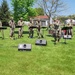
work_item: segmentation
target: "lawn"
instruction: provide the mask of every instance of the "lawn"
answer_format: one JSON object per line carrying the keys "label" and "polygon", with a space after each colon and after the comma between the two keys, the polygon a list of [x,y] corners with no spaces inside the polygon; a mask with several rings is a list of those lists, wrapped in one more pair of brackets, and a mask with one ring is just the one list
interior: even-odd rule
{"label": "lawn", "polygon": [[[47,40],[47,46],[37,46],[36,47],[35,42],[38,38],[36,36],[36,29],[35,31],[34,38],[28,38],[28,29],[25,25],[24,30],[24,37],[23,37],[19,39],[17,38],[18,36],[17,31],[18,29],[15,30],[15,40],[10,39],[9,34],[10,30],[9,27],[4,31],[5,37],[5,39],[2,39],[1,36],[1,32],[0,35],[0,75],[75,75],[75,26],[73,30],[74,31],[74,35],[72,39],[71,40],[67,40],[67,44],[64,44],[64,39],[62,38],[59,43],[58,42],[55,46],[54,43],[52,40],[54,40],[53,37],[49,36],[47,36],[48,32],[44,29],[44,38],[42,38]],[[18,51],[18,47],[16,46],[21,43],[28,43],[32,44],[32,50],[30,51]]]}

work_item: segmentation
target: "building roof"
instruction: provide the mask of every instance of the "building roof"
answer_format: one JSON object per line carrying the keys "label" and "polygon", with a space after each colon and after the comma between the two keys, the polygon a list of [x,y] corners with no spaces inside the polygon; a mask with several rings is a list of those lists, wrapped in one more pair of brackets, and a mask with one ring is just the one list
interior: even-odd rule
{"label": "building roof", "polygon": [[42,16],[36,16],[35,19],[48,19],[48,16],[40,15]]}

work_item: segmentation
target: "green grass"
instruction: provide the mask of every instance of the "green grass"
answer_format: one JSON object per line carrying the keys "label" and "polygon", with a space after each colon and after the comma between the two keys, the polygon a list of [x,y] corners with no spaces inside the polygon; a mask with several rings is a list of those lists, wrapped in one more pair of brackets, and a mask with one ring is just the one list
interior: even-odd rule
{"label": "green grass", "polygon": [[[55,40],[52,37],[46,36],[47,32],[45,29],[44,34],[44,39],[48,40],[47,41],[47,46],[37,46],[36,47],[35,42],[38,38],[36,36],[36,30],[35,33],[34,38],[28,38],[28,34],[26,33],[23,35],[25,36],[19,39],[17,38],[18,34],[16,32],[15,35],[16,39],[14,40],[10,39],[9,36],[10,29],[8,27],[8,29],[4,31],[5,35],[5,39],[3,41],[2,38],[0,38],[0,75],[75,75],[75,27],[74,30],[74,35],[72,39],[73,40],[67,40],[67,44],[62,43],[65,41],[62,39],[61,39],[59,44],[58,42],[55,46],[54,43],[50,40]],[[17,49],[18,44],[20,44],[21,43],[31,43],[32,45],[32,50],[30,51],[18,51],[18,47]],[[28,31],[26,25],[24,28],[25,31]],[[1,33],[0,32],[0,37],[1,37]],[[14,30],[17,31],[17,30],[18,29]]]}

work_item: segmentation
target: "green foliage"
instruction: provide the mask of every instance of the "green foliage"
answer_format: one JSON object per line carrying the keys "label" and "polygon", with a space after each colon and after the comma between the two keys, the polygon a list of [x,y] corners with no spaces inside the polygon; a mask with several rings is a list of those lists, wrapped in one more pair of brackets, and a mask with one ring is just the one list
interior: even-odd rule
{"label": "green foliage", "polygon": [[4,0],[3,1],[0,7],[0,19],[1,19],[3,24],[7,22],[8,22],[10,15],[10,14],[7,2],[8,1]]}
{"label": "green foliage", "polygon": [[62,22],[64,22],[66,20],[72,18],[70,19],[75,19],[75,15],[70,15],[66,16],[59,16],[58,19]]}
{"label": "green foliage", "polygon": [[59,16],[58,18],[62,23],[66,21],[64,20],[67,20],[69,18],[65,16]]}
{"label": "green foliage", "polygon": [[26,14],[23,14],[23,16],[24,20],[28,21],[30,17],[38,16],[37,15],[37,13],[35,9],[30,7],[29,7]]}
{"label": "green foliage", "polygon": [[28,13],[26,13],[23,17],[25,20],[26,22],[28,19]]}
{"label": "green foliage", "polygon": [[20,1],[16,0],[12,0],[12,4],[14,7],[13,6],[14,15],[13,13],[15,21],[17,22],[19,17],[20,16],[18,16],[20,12],[18,11],[20,10],[18,6],[19,6],[19,3],[18,2]]}
{"label": "green foliage", "polygon": [[29,7],[28,10],[29,17],[33,17],[38,15],[38,14],[34,8]]}
{"label": "green foliage", "polygon": [[40,15],[44,15],[44,12],[42,8],[35,8],[35,9],[39,16]]}
{"label": "green foliage", "polygon": [[[24,17],[24,19],[28,20],[29,17],[31,16],[34,16],[36,14],[36,12],[34,12],[34,9],[31,8],[33,6],[34,0],[12,0],[13,11],[14,10],[14,18],[16,20],[16,23],[20,17]],[[32,10],[31,9],[32,9]],[[33,10],[33,11],[32,11]],[[32,13],[32,14],[31,13]],[[27,18],[28,17],[28,18]]]}
{"label": "green foliage", "polygon": [[73,15],[69,15],[68,18],[75,19],[75,14]]}

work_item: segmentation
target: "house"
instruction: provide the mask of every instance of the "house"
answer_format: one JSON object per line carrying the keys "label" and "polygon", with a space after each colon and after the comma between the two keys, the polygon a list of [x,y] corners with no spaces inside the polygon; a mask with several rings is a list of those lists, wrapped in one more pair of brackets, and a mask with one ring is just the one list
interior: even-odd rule
{"label": "house", "polygon": [[72,22],[73,25],[75,25],[75,20],[73,19],[67,19],[66,21],[65,19],[65,24],[67,24],[71,22]]}
{"label": "house", "polygon": [[[41,22],[41,25],[44,26],[48,26],[49,19],[48,16],[44,15],[46,16],[42,15],[40,16],[38,16],[34,17],[33,22],[35,26],[36,22],[37,20],[38,22],[38,18]],[[52,17],[50,20],[50,23],[52,23]]]}

